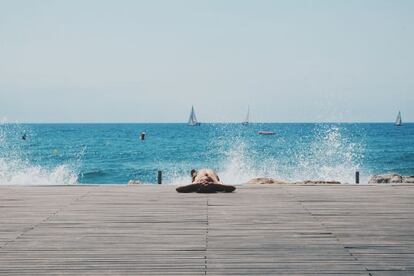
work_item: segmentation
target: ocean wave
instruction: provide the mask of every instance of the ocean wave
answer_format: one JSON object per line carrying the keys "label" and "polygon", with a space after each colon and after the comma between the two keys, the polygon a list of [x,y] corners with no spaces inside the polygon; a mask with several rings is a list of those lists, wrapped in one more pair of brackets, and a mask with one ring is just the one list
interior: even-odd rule
{"label": "ocean wave", "polygon": [[34,165],[18,160],[10,160],[0,159],[0,185],[70,185],[77,184],[77,174],[66,165],[60,165],[49,169]]}

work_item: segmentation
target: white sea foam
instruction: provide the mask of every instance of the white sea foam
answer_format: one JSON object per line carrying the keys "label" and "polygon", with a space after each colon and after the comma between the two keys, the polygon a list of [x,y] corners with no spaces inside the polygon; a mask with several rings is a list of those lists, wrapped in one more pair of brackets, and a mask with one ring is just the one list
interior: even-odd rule
{"label": "white sea foam", "polygon": [[66,165],[60,165],[50,169],[43,168],[39,166],[32,165],[26,162],[19,160],[10,160],[0,159],[0,185],[71,185],[77,183],[77,174]]}

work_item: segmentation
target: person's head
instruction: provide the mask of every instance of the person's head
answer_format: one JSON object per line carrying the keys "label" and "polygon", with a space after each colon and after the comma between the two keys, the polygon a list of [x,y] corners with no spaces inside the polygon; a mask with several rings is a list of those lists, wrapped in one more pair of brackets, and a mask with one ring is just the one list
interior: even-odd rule
{"label": "person's head", "polygon": [[192,181],[193,183],[197,174],[197,171],[194,169],[192,169],[191,172]]}
{"label": "person's head", "polygon": [[220,183],[220,179],[216,173],[213,170],[209,169],[202,169],[198,171],[194,169],[192,170],[191,171],[192,183]]}

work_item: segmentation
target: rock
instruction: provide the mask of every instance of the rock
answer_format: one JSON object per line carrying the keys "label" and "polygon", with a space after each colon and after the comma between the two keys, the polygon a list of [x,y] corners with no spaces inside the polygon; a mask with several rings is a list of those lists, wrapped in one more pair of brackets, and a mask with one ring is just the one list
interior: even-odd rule
{"label": "rock", "polygon": [[306,181],[298,183],[299,184],[341,184],[341,182],[336,181],[332,181],[316,180],[306,180]]}
{"label": "rock", "polygon": [[405,183],[414,183],[414,176],[403,176],[403,178],[402,182]]}
{"label": "rock", "polygon": [[287,181],[270,178],[253,178],[246,183],[249,184],[341,184],[340,182],[336,181],[312,180],[308,180],[301,182],[292,183]]}
{"label": "rock", "polygon": [[271,178],[266,178],[262,177],[264,178],[254,178],[248,181],[246,184],[288,184],[290,183],[282,180],[279,180]]}
{"label": "rock", "polygon": [[[403,178],[401,175],[394,173],[388,173],[390,174],[376,175],[374,176],[370,179],[369,184],[382,183],[403,183]],[[406,180],[410,180],[412,179],[408,179]]]}
{"label": "rock", "polygon": [[143,184],[143,183],[138,180],[130,180],[128,183],[128,185]]}
{"label": "rock", "polygon": [[400,183],[404,182],[402,180],[402,176],[397,174],[394,174],[390,179],[390,183]]}

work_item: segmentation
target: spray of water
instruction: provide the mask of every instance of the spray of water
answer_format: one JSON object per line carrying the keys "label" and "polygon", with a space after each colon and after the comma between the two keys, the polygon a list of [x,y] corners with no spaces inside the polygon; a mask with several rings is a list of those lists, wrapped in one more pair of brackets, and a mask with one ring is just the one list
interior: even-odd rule
{"label": "spray of water", "polygon": [[69,185],[77,183],[77,175],[66,165],[60,165],[55,167],[51,169],[46,169],[39,166],[32,165],[20,160],[8,160],[0,159],[0,184],[3,185]]}
{"label": "spray of water", "polygon": [[43,167],[35,164],[29,160],[28,153],[23,150],[20,146],[18,138],[22,133],[26,133],[30,132],[20,125],[3,123],[4,124],[0,124],[0,185],[71,185],[77,183],[77,175],[73,168],[67,164],[63,164],[48,168]]}
{"label": "spray of water", "polygon": [[269,152],[266,147],[259,150],[254,146],[254,142],[237,135],[228,142],[219,144],[220,149],[224,154],[223,161],[217,169],[220,176],[225,183],[244,183],[253,178],[260,177],[269,177],[283,180],[291,182],[298,182],[306,180],[322,180],[326,181],[335,180],[344,183],[353,183],[356,171],[362,167],[364,148],[361,141],[355,141],[350,133],[343,129],[338,125],[317,125],[310,134],[310,139],[305,139],[297,141],[291,141],[289,137],[281,137],[273,139],[273,143],[279,143],[281,147],[278,151]]}
{"label": "spray of water", "polygon": [[224,152],[225,156],[223,160],[222,164],[218,170],[219,175],[224,183],[232,183],[237,184],[246,182],[250,179],[258,177],[276,177],[279,175],[278,168],[279,170],[278,160],[270,156],[262,156],[261,158],[259,153],[249,147],[247,143],[238,137],[231,144],[230,148]]}
{"label": "spray of water", "polygon": [[178,185],[189,184],[191,179],[189,174],[186,174],[181,172],[177,169],[173,169],[170,177],[171,179],[171,181],[166,183],[169,184]]}
{"label": "spray of water", "polygon": [[337,125],[319,125],[314,131],[314,138],[310,144],[303,147],[300,151],[296,152],[295,157],[297,161],[297,169],[292,172],[293,180],[302,180],[306,179],[321,180],[336,180],[345,183],[353,183],[356,171],[360,169],[362,164],[364,148],[360,142],[352,141],[351,134],[347,133]]}

